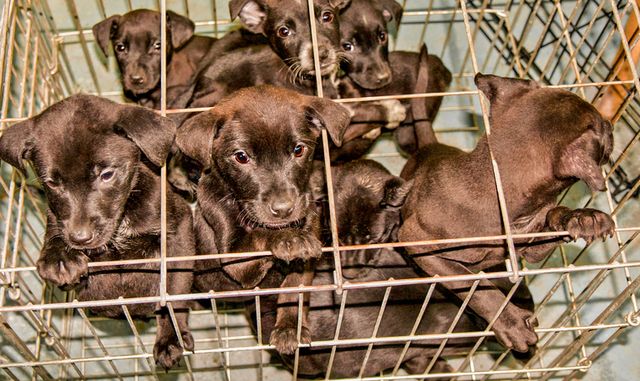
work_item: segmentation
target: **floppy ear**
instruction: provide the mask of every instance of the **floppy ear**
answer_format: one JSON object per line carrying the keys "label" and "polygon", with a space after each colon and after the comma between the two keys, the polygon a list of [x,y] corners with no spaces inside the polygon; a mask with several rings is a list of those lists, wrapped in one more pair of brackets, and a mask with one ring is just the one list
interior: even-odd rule
{"label": "floppy ear", "polygon": [[214,109],[199,114],[185,121],[176,132],[176,144],[181,151],[188,156],[199,162],[203,167],[208,168],[213,164],[212,159],[212,154],[213,140],[222,126],[225,122],[224,117],[216,113]]}
{"label": "floppy ear", "polygon": [[121,15],[114,15],[96,24],[92,28],[93,34],[100,48],[106,57],[109,55],[108,52],[109,44],[113,31],[117,28]]}
{"label": "floppy ear", "polygon": [[32,119],[29,119],[16,124],[4,130],[0,138],[0,159],[8,163],[19,170],[24,174],[26,174],[26,169],[23,164],[22,160],[24,159],[28,160],[33,146],[32,133],[34,126]]}
{"label": "floppy ear", "polygon": [[116,129],[124,132],[128,138],[132,140],[152,163],[157,166],[163,165],[169,153],[175,137],[176,129],[174,122],[167,118],[159,115],[152,110],[137,106],[120,105],[121,109],[118,114],[118,118],[114,125]]}
{"label": "floppy ear", "polygon": [[350,122],[350,115],[347,109],[340,105],[330,100],[316,97],[308,97],[312,99],[305,111],[305,116],[308,122],[313,126],[319,129],[325,128],[336,146],[341,147],[344,134]]}
{"label": "floppy ear", "polygon": [[380,206],[383,208],[399,208],[403,206],[408,194],[411,189],[413,185],[413,180],[406,181],[401,178],[397,177],[393,177],[385,183],[383,200],[381,201]]}
{"label": "floppy ear", "polygon": [[387,23],[393,21],[395,22],[395,27],[398,28],[400,23],[403,12],[402,6],[393,0],[380,0],[380,4],[382,8],[382,13],[383,17]]}
{"label": "floppy ear", "polygon": [[561,178],[577,178],[584,181],[593,192],[606,190],[606,185],[599,162],[601,160],[603,148],[597,133],[592,129],[588,129],[566,147],[560,158],[559,162],[556,166],[556,175]]}
{"label": "floppy ear", "polygon": [[167,11],[167,23],[171,33],[171,44],[174,49],[178,49],[191,39],[194,33],[195,25],[192,20],[188,18],[178,14],[172,11]]}
{"label": "floppy ear", "polygon": [[350,4],[351,0],[330,0],[329,2],[331,6],[339,10],[342,10]]}
{"label": "floppy ear", "polygon": [[521,93],[529,91],[533,89],[539,88],[539,84],[535,81],[522,79],[500,77],[493,75],[487,75],[479,73],[475,76],[474,81],[479,90],[483,92],[486,97],[490,100],[491,104],[502,101],[508,102],[508,100]]}
{"label": "floppy ear", "polygon": [[232,20],[238,17],[240,18],[241,22],[245,28],[254,33],[260,33],[264,34],[263,26],[266,18],[266,12],[264,4],[255,0],[230,0],[229,5],[230,15]]}

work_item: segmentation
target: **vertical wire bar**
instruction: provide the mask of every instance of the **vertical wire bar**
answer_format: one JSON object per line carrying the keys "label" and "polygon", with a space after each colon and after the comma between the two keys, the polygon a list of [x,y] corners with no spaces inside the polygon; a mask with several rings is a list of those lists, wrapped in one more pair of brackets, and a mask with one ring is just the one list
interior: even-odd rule
{"label": "vertical wire bar", "polygon": [[[424,42],[426,35],[428,25],[433,7],[433,4],[434,0],[429,0],[429,2],[427,8],[427,13],[425,16],[425,18],[422,26],[422,30],[420,34],[420,37],[418,42],[417,49],[419,51],[424,43]],[[406,2],[406,0],[404,5],[403,3],[403,9],[405,8]]]}
{"label": "vertical wire bar", "polygon": [[[131,316],[127,306],[123,304],[122,306],[123,312],[136,341],[138,346],[140,347],[143,354],[149,354]],[[152,374],[153,378],[157,381],[159,380],[157,374],[156,370],[151,357],[147,357],[146,361],[150,371]],[[121,296],[119,299],[123,299]]]}
{"label": "vertical wire bar", "polygon": [[[477,21],[474,29],[471,35],[471,40],[476,42],[477,33],[481,25],[484,21],[483,19],[485,14],[486,8],[490,0],[484,0],[480,6],[480,11],[477,17]],[[466,51],[464,57],[463,57],[461,66],[462,68],[466,67],[469,56],[469,53],[471,49],[470,45],[470,49]],[[496,36],[497,32],[498,28],[496,28]]]}
{"label": "vertical wire bar", "polygon": [[[262,321],[261,314],[260,295],[255,295],[256,321],[257,346],[262,347],[263,343],[262,336]],[[258,362],[259,360],[258,369],[258,380],[263,381],[264,369],[262,358],[262,350],[258,350]]]}
{"label": "vertical wire bar", "polygon": [[[334,337],[334,341],[339,340],[340,333],[344,316],[345,308],[348,295],[348,290],[344,290],[341,296],[341,301]],[[331,351],[327,367],[325,376],[325,380],[329,380],[331,373],[334,361],[337,348],[337,345],[332,345]]]}
{"label": "vertical wire bar", "polygon": [[[499,170],[492,151],[490,141],[490,125],[488,115],[488,107],[483,96],[479,97],[486,132],[488,147],[494,175],[502,220],[506,237],[509,257],[511,264],[511,269],[512,275],[509,280],[516,282],[519,276],[519,266],[515,250],[511,228],[505,201],[503,191]],[[470,51],[471,60],[474,73],[478,73],[478,65],[474,47],[474,43],[472,39],[469,18],[466,6],[464,1],[460,1],[467,38]]]}
{"label": "vertical wire bar", "polygon": [[[571,274],[567,272],[567,277],[565,278],[565,282],[569,298],[569,304],[568,308],[572,309],[571,313],[573,316],[575,326],[581,326],[581,320],[579,314],[579,309],[576,305],[575,294],[572,281]],[[566,253],[563,246],[560,246],[560,250],[561,256],[563,263],[563,267],[568,267],[568,262],[567,258]],[[582,346],[581,349],[583,358],[587,358],[585,346]],[[582,330],[578,330],[572,333],[573,336],[580,335],[582,334]]]}
{"label": "vertical wire bar", "polygon": [[[457,13],[457,8],[458,8],[461,1],[462,0],[457,0],[456,4],[451,15],[451,18],[448,24],[448,27],[446,35],[444,39],[442,49],[440,53],[439,57],[444,57],[446,50],[446,49],[449,45],[449,40],[451,39],[453,27]],[[464,72],[464,67],[460,67],[460,73]]]}
{"label": "vertical wire bar", "polygon": [[[513,296],[517,290],[522,281],[521,277],[517,282],[513,284],[509,293],[505,297],[504,301],[496,313],[491,321],[487,322],[488,324],[484,331],[485,332],[489,332],[503,311],[510,302]],[[474,355],[485,340],[485,337],[480,337],[476,342],[469,352],[462,364],[459,366],[457,371],[460,372],[470,363]]]}
{"label": "vertical wire bar", "polygon": [[186,354],[186,349],[184,343],[175,314],[173,306],[171,302],[167,302],[167,306],[174,331],[178,339],[178,341],[183,350],[183,357],[187,370],[187,376],[189,380],[193,381],[193,374],[190,359]]}
{"label": "vertical wire bar", "polygon": [[82,26],[79,19],[79,15],[76,7],[75,0],[67,0],[67,3],[71,12],[74,25],[76,30],[80,32],[78,35],[80,42],[82,51],[84,56],[94,85],[97,93],[102,96],[102,91],[100,85],[95,69],[92,58],[91,58],[86,39],[82,30]]}
{"label": "vertical wire bar", "polygon": [[[212,297],[209,299],[211,302],[211,311],[213,314],[213,319],[216,326],[216,335],[218,338],[218,348],[223,348],[224,346],[222,339],[222,332],[220,332],[220,318],[218,315],[218,306],[215,298],[213,298],[213,291],[209,291]],[[227,362],[225,359],[225,353],[220,352],[220,362],[224,370],[223,374],[226,381],[230,381],[231,377],[229,373],[229,369],[227,366]],[[260,333],[258,337],[258,343],[262,343],[262,327],[258,324],[258,332]],[[260,309],[260,305],[256,304],[258,312]],[[256,299],[259,299],[259,296],[256,296]]]}
{"label": "vertical wire bar", "polygon": [[[408,336],[413,336],[416,334],[425,312],[429,304],[434,290],[436,286],[436,283],[432,283],[429,287],[422,304],[419,312],[416,318],[413,326]],[[403,349],[395,366],[392,371],[391,375],[395,377],[399,370],[401,365],[402,364],[411,344],[411,341],[407,341],[405,344]],[[434,277],[438,277],[437,273]]]}
{"label": "vertical wire bar", "polygon": [[[595,15],[601,12],[603,8],[606,3],[602,1],[598,6],[594,13],[594,17],[592,17],[585,30],[581,39],[575,47],[575,51],[571,53],[570,59],[575,60],[578,53],[584,45],[597,19]],[[570,66],[565,66],[560,76],[559,83],[562,83],[566,76],[569,70]]]}
{"label": "vertical wire bar", "polygon": [[[555,4],[558,9],[558,15],[562,25],[563,29],[563,34],[566,40],[567,48],[569,52],[569,60],[575,74],[577,84],[583,84],[582,80],[575,56],[573,45],[571,41],[571,37],[568,30],[570,25],[565,18],[563,10],[559,0],[555,0]],[[573,20],[573,18],[577,12],[578,6],[576,5],[571,15],[570,14],[569,22]],[[583,87],[578,87],[578,91],[584,100],[586,97]],[[578,0],[577,4],[582,2]]]}
{"label": "vertical wire bar", "polygon": [[[109,354],[104,344],[98,335],[83,309],[84,308],[77,308],[77,310],[84,322],[86,327],[88,328],[103,353],[104,357],[109,357]],[[123,381],[123,379],[113,360],[107,360],[110,365],[116,376],[119,380]],[[73,302],[78,302],[77,299],[74,299]]]}
{"label": "vertical wire bar", "polygon": [[303,319],[304,295],[301,291],[298,295],[298,302],[297,319],[296,335],[298,346],[295,351],[294,360],[293,375],[292,377],[293,381],[297,380],[298,371],[299,367],[300,349],[299,345],[301,340],[302,323]]}
{"label": "vertical wire bar", "polygon": [[[338,292],[342,292],[342,284],[343,282],[337,230],[337,223],[335,209],[333,185],[333,179],[332,179],[328,137],[325,128],[321,132],[322,138],[323,152],[325,168],[325,173],[327,184],[327,193],[329,205],[330,227],[332,238],[332,245],[334,257],[334,262],[336,273],[335,281],[338,288]],[[310,26],[316,83],[317,97],[324,98],[322,81],[318,48],[317,33],[315,18],[314,4],[313,0],[307,0]]]}
{"label": "vertical wire bar", "polygon": [[217,7],[217,3],[216,1],[212,1],[212,9],[213,23],[213,27],[214,37],[219,38],[219,33],[218,18]]}
{"label": "vertical wire bar", "polygon": [[[384,314],[392,287],[387,287],[382,301],[381,305],[373,330],[371,337],[372,339],[376,338]],[[370,343],[367,348],[365,356],[359,372],[358,378],[362,378],[366,368],[367,363],[373,348],[374,343]],[[393,278],[389,278],[389,280],[393,280]]]}
{"label": "vertical wire bar", "polygon": [[[217,299],[213,298],[210,298],[212,312],[214,316],[214,321],[216,325],[216,333],[218,337],[219,343],[219,348],[228,348],[229,345],[228,340],[229,337],[228,332],[226,333],[227,341],[223,341],[221,332],[220,327],[220,322],[217,305]],[[225,380],[230,381],[231,379],[229,364],[229,352],[225,351],[220,352],[221,360],[224,370]],[[228,327],[228,324],[225,324],[225,331]],[[209,292],[213,295],[213,290]]]}
{"label": "vertical wire bar", "polygon": [[[446,333],[451,334],[454,330],[457,325],[469,302],[473,296],[481,280],[475,280],[471,287],[467,296],[459,308]],[[433,356],[430,362],[423,373],[422,376],[428,375],[440,356],[444,350],[449,338],[447,337],[441,341],[439,348]],[[423,380],[425,378],[420,378]]]}
{"label": "vertical wire bar", "polygon": [[[167,264],[166,260],[167,254],[167,207],[166,203],[167,193],[167,186],[166,182],[167,178],[166,167],[166,163],[163,163],[161,170],[161,203],[160,207],[161,211],[161,241],[160,250],[161,254],[160,271],[160,303],[161,307],[166,306],[167,286]],[[166,0],[161,0],[160,14],[161,26],[161,115],[166,118],[166,108],[167,104],[166,93],[166,73],[167,67],[166,52],[167,46],[166,32],[167,28],[166,21]]]}

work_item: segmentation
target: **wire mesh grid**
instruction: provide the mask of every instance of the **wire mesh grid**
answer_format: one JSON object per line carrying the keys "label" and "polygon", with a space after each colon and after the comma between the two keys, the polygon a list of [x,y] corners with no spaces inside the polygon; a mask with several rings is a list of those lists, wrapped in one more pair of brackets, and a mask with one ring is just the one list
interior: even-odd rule
{"label": "wire mesh grid", "polygon": [[[359,345],[368,350],[380,345],[409,346],[422,338],[438,340],[436,360],[442,353],[454,369],[445,376],[460,379],[572,379],[589,370],[596,359],[640,321],[637,301],[640,273],[638,213],[640,110],[636,47],[640,34],[635,19],[640,18],[640,10],[636,1],[469,1],[403,0],[404,14],[391,48],[416,51],[425,41],[431,53],[440,56],[454,75],[453,84],[445,94],[400,94],[388,97],[336,100],[345,103],[393,98],[445,96],[435,127],[439,139],[467,150],[473,148],[481,132],[488,131],[487,105],[472,83],[476,72],[535,79],[545,86],[566,88],[596,104],[614,92],[620,99],[610,114],[615,125],[615,150],[607,167],[608,191],[597,195],[578,183],[562,196],[559,203],[576,207],[592,206],[611,213],[616,223],[616,237],[606,242],[564,244],[541,264],[519,263],[514,257],[507,260],[507,271],[432,278],[398,279],[355,283],[345,282],[341,275],[338,250],[437,244],[442,241],[342,246],[336,240],[322,251],[337,261],[332,283],[307,287],[168,295],[164,290],[156,297],[78,302],[72,294],[44,285],[34,268],[43,237],[46,205],[33,176],[26,178],[2,162],[0,219],[2,223],[0,318],[0,367],[8,379],[287,379],[292,376],[266,350],[271,347],[250,330],[240,307],[224,302],[229,296],[254,296],[258,312],[264,296],[280,293],[342,293],[342,309],[350,291],[368,288],[392,289],[401,286],[432,285],[462,278],[474,280],[507,277],[515,281],[509,297],[520,282],[528,284],[535,298],[539,340],[537,353],[528,362],[515,361],[508,350],[484,341],[493,331],[452,332],[466,303],[461,306],[450,330],[430,335],[417,335],[415,329],[397,337],[363,337],[343,338],[337,334],[333,340],[314,341],[309,345],[334,351],[345,345]],[[225,1],[148,1],[8,0],[3,3],[0,33],[0,73],[2,77],[1,123],[4,128],[79,90],[123,101],[116,64],[99,56],[90,26],[110,15],[142,7],[185,14],[196,22],[198,34],[220,37],[232,26]],[[171,303],[176,300],[210,299],[211,307],[193,310],[189,319],[196,343],[194,352],[187,352],[181,366],[166,373],[153,365],[153,322],[132,320],[127,307],[138,302]],[[368,155],[398,173],[404,160],[387,137],[381,140]],[[114,320],[93,316],[84,309],[100,305],[120,305],[126,319]],[[499,239],[507,243],[519,237],[508,230],[495,237],[455,237],[454,242],[480,242]],[[449,339],[471,337],[476,341],[461,353],[449,354],[446,350]],[[197,259],[270,255],[259,253],[202,253]],[[377,380],[417,378],[396,370],[365,379]],[[418,378],[429,379],[444,375],[430,372],[433,364]],[[121,265],[132,261],[98,262],[89,266]],[[386,297],[378,308],[377,317],[384,315]],[[530,234],[555,237],[567,232]],[[157,258],[164,268],[173,258]],[[421,308],[428,307],[430,292],[426,293]],[[294,362],[293,378],[297,378],[298,352]],[[162,114],[185,111],[163,109]],[[499,168],[495,173],[500,194]]]}

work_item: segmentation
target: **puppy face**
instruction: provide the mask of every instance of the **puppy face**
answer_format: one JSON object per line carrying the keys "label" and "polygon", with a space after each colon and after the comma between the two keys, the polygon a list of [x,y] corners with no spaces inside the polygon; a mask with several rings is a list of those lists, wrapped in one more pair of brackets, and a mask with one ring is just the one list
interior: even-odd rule
{"label": "puppy face", "polygon": [[[310,76],[315,75],[311,34],[309,22],[309,13],[306,0],[298,0],[286,2],[275,0],[231,0],[230,5],[232,18],[239,17],[246,28],[257,33],[263,33],[269,40],[270,44],[274,50],[292,70],[296,76]],[[327,75],[337,70],[341,56],[339,28],[337,14],[350,0],[314,0],[314,7],[321,75]]]}
{"label": "puppy face", "polygon": [[[344,245],[352,245],[378,243],[397,241],[397,234],[400,224],[400,210],[413,183],[406,182],[402,179],[392,175],[379,163],[369,160],[358,160],[333,168],[339,242]],[[342,252],[342,261],[346,277],[359,275],[359,270],[371,265],[377,256],[379,250],[375,249]]]}
{"label": "puppy face", "polygon": [[321,128],[326,128],[335,143],[339,145],[349,120],[348,112],[343,107],[328,100],[306,96],[284,89],[270,86],[261,86],[241,90],[222,101],[209,112],[201,114],[185,122],[178,133],[176,143],[185,154],[199,161],[204,167],[216,172],[230,188],[233,197],[240,207],[244,225],[274,228],[289,226],[304,219],[313,201],[310,190],[309,181],[313,168],[312,157]]}
{"label": "puppy face", "polygon": [[136,183],[142,152],[154,164],[161,165],[169,150],[176,127],[168,120],[140,107],[124,106],[93,96],[77,95],[55,104],[36,117],[11,127],[0,139],[0,158],[23,170],[21,159],[30,160],[45,189],[49,208],[55,217],[59,234],[70,248],[81,250],[102,248],[111,240],[121,223],[127,200]]}
{"label": "puppy face", "polygon": [[340,14],[341,45],[347,56],[342,65],[343,69],[355,83],[366,89],[377,89],[388,85],[391,81],[391,70],[388,58],[388,22],[394,20],[398,23],[402,13],[401,5],[392,0],[352,0],[350,5]]}
{"label": "puppy face", "polygon": [[[121,16],[115,15],[93,26],[93,32],[97,42],[105,55],[108,55],[108,46],[110,41],[113,48],[121,74],[124,91],[136,96],[141,96],[153,90],[159,86],[161,61],[161,36],[160,13],[155,11],[141,9],[133,11]],[[193,35],[194,27],[193,21],[168,10],[167,15],[167,63],[171,58],[174,50],[181,48]]]}

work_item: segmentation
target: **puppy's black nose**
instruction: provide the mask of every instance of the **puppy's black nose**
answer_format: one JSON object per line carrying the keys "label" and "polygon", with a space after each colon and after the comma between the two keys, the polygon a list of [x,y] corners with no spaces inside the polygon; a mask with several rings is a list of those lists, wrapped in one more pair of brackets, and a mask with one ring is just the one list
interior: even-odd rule
{"label": "puppy's black nose", "polygon": [[320,48],[319,51],[319,59],[321,60],[325,60],[329,58],[330,56],[330,50],[326,48]]}
{"label": "puppy's black nose", "polygon": [[142,76],[136,75],[131,75],[130,78],[133,84],[138,85],[140,85],[144,83],[144,80]]}
{"label": "puppy's black nose", "polygon": [[88,227],[83,227],[85,228],[80,228],[75,230],[69,234],[69,238],[72,243],[79,245],[85,244],[90,241],[91,241],[93,237],[93,233],[91,231]]}
{"label": "puppy's black nose", "polygon": [[294,200],[289,198],[280,198],[282,199],[277,199],[272,202],[269,207],[272,214],[277,217],[281,218],[285,218],[291,215],[293,211],[294,207]]}

